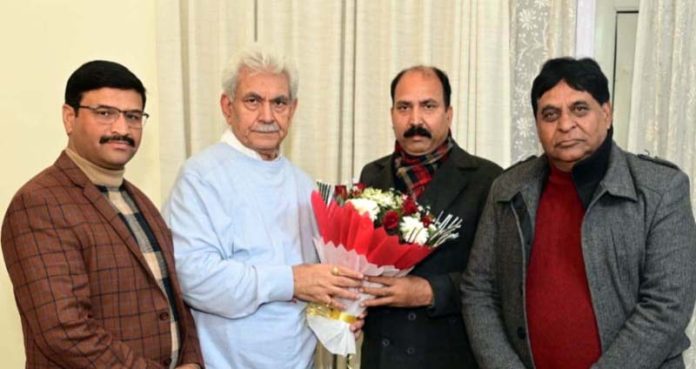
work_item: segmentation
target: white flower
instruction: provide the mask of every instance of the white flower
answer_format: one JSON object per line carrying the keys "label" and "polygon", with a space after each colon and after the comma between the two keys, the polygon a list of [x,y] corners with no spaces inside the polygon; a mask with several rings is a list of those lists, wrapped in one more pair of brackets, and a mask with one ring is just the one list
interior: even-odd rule
{"label": "white flower", "polygon": [[395,208],[397,205],[394,195],[389,192],[385,192],[378,189],[372,188],[366,188],[360,196],[360,198],[369,199],[375,201],[380,207],[385,208]]}
{"label": "white flower", "polygon": [[402,235],[405,242],[410,243],[415,243],[423,245],[427,242],[428,238],[428,230],[424,226],[420,219],[410,216],[403,217],[399,226]]}
{"label": "white flower", "polygon": [[378,205],[375,201],[368,199],[360,198],[348,199],[346,203],[350,203],[358,212],[360,215],[367,214],[373,222],[374,222],[378,214],[380,209]]}

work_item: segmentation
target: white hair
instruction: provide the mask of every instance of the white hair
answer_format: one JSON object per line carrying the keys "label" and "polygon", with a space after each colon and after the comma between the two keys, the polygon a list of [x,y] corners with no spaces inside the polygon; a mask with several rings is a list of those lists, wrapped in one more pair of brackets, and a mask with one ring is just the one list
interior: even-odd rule
{"label": "white hair", "polygon": [[285,74],[288,79],[290,88],[290,98],[293,100],[297,98],[297,92],[299,83],[296,70],[292,62],[283,57],[263,48],[255,44],[238,53],[227,65],[223,72],[222,79],[222,87],[226,96],[232,100],[234,99],[237,86],[239,82],[239,74],[244,68],[254,72],[269,72],[275,74]]}

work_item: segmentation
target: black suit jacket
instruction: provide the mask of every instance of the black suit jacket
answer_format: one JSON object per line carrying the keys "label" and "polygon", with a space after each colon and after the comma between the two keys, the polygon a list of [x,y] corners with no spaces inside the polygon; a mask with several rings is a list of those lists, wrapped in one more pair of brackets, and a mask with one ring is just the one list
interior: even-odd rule
{"label": "black suit jacket", "polygon": [[[433,178],[420,198],[419,203],[429,205],[433,214],[437,215],[440,211],[460,217],[463,221],[458,238],[442,245],[413,269],[410,274],[425,278],[431,284],[434,294],[434,306],[417,308],[397,308],[387,307],[371,308],[366,318],[361,364],[361,369],[420,369],[477,368],[469,343],[461,313],[459,282],[466,265],[476,229],[491,183],[502,170],[498,165],[467,153],[455,144],[447,160],[437,169]],[[370,163],[363,168],[360,181],[368,186],[386,189],[395,187],[393,160],[393,154]]]}

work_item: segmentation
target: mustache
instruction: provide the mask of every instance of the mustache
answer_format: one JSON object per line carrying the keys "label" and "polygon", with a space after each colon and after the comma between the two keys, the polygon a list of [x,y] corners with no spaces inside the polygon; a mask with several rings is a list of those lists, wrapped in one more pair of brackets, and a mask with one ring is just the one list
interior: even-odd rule
{"label": "mustache", "polygon": [[134,139],[127,135],[122,135],[114,134],[116,135],[106,136],[102,136],[99,141],[100,145],[109,142],[116,141],[125,142],[129,145],[133,147],[135,147],[135,143]]}
{"label": "mustache", "polygon": [[405,131],[403,135],[405,138],[409,138],[417,135],[429,138],[432,138],[432,135],[429,130],[427,130],[424,126],[420,125],[411,125],[409,129]]}
{"label": "mustache", "polygon": [[280,126],[275,122],[271,122],[273,123],[258,123],[253,126],[252,129],[254,131],[266,133],[272,132],[276,132],[280,131]]}

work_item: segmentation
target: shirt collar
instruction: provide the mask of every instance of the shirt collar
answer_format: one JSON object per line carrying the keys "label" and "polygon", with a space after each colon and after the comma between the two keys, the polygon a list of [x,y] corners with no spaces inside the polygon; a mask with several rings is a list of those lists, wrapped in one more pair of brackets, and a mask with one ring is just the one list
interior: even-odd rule
{"label": "shirt collar", "polygon": [[[235,135],[229,126],[224,132],[221,137],[220,142],[227,144],[232,147],[236,150],[248,157],[260,160],[264,160],[260,154],[253,150],[243,145]],[[279,150],[278,156],[271,161],[277,160],[282,156]]]}

